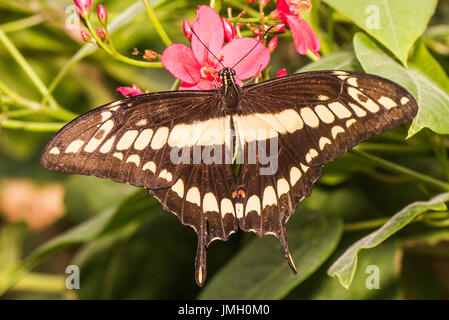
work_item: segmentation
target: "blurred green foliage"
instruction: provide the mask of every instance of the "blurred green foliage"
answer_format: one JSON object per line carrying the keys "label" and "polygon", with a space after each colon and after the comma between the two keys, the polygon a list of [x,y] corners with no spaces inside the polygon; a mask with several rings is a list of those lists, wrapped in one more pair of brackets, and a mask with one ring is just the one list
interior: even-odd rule
{"label": "blurred green foliage", "polygon": [[[449,188],[448,134],[449,130],[449,0],[362,1],[348,0],[313,0],[313,11],[306,17],[320,37],[323,55],[317,62],[296,54],[289,32],[280,36],[279,46],[271,57],[269,74],[273,75],[284,66],[288,72],[333,69],[363,71],[380,75],[400,83],[414,95],[420,106],[419,115],[413,122],[373,138],[326,166],[323,176],[315,186],[311,197],[302,202],[287,225],[290,248],[299,272],[295,277],[284,263],[279,242],[270,236],[260,240],[253,234],[236,233],[227,243],[214,242],[208,250],[208,281],[203,289],[195,285],[193,273],[196,236],[192,229],[182,226],[174,215],[163,212],[158,202],[143,190],[91,177],[56,174],[43,169],[39,163],[40,153],[54,131],[78,114],[120,98],[115,92],[116,87],[136,84],[145,91],[169,90],[175,81],[165,69],[136,67],[119,61],[80,39],[78,29],[73,29],[75,9],[71,0],[0,0],[0,191],[7,187],[7,179],[26,180],[40,187],[56,181],[65,188],[65,216],[42,230],[34,230],[25,224],[11,221],[4,212],[0,222],[0,293],[4,299],[42,298],[81,299],[222,299],[412,299],[449,298],[449,213],[446,206]],[[141,1],[100,1],[108,9],[111,37],[118,52],[131,59],[135,47],[140,53],[149,48],[161,54],[165,48]],[[209,1],[153,0],[152,4],[159,21],[172,42],[187,43],[182,31],[182,19],[193,20],[197,6]],[[81,289],[74,291],[65,288],[66,268],[71,263],[81,268]],[[212,1],[225,17],[228,6],[237,12],[245,7],[246,0],[219,1]],[[379,289],[367,288],[368,267],[373,265],[380,269]],[[367,22],[378,7],[381,29],[374,28]],[[249,18],[258,13],[257,2],[248,13]],[[2,198],[0,211],[5,211],[5,203],[11,200]],[[273,0],[268,6],[267,11],[275,8]]]}

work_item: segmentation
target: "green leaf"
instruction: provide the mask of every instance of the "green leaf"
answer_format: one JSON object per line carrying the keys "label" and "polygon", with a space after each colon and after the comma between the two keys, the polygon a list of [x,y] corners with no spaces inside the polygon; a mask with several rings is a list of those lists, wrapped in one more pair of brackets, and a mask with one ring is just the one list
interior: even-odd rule
{"label": "green leaf", "polygon": [[129,232],[133,231],[141,220],[148,217],[161,210],[158,202],[154,198],[150,198],[145,189],[137,192],[128,198],[116,209],[107,210],[103,213],[68,231],[56,237],[39,247],[34,251],[21,263],[15,268],[7,278],[6,284],[0,288],[0,295],[13,285],[47,257],[59,249],[71,245],[84,243],[112,233],[120,229],[125,229]]}
{"label": "green leaf", "polygon": [[336,10],[350,19],[358,26],[372,36],[390,50],[395,56],[399,58],[404,65],[407,65],[408,54],[413,44],[419,36],[423,34],[430,19],[433,16],[438,0],[428,0],[424,2],[421,0],[366,0],[362,1],[358,0],[323,0]]}
{"label": "green leaf", "polygon": [[437,133],[444,134],[449,134],[449,94],[443,90],[440,86],[415,67],[411,66],[411,69],[406,69],[396,62],[378,46],[378,44],[368,36],[362,33],[357,33],[354,39],[354,46],[357,57],[366,72],[376,74],[384,77],[396,82],[412,93],[419,105],[419,110],[409,130],[408,137],[412,136],[424,128],[428,128]]}
{"label": "green leaf", "polygon": [[358,71],[363,71],[360,65],[358,62],[353,50],[352,51],[352,47],[350,50],[342,50],[325,56],[320,59],[305,66],[298,70],[297,72],[303,72],[321,70],[335,70]]}
{"label": "green leaf", "polygon": [[449,200],[449,193],[445,193],[437,196],[426,202],[414,202],[397,213],[387,222],[381,227],[381,228],[361,239],[348,248],[344,254],[329,268],[328,273],[330,276],[337,277],[345,288],[349,288],[354,277],[357,266],[357,257],[360,250],[365,249],[374,248],[406,226],[422,213],[432,210],[437,211],[443,211],[447,209],[445,202]]}
{"label": "green leaf", "polygon": [[203,299],[279,299],[283,297],[315,271],[329,256],[334,250],[340,238],[342,231],[342,224],[340,219],[326,217],[314,211],[302,210],[292,217],[287,225],[289,247],[292,256],[298,268],[298,274],[294,275],[289,268],[283,256],[280,242],[272,236],[255,240],[242,250],[208,282],[198,298]]}
{"label": "green leaf", "polygon": [[[399,285],[400,261],[397,256],[402,253],[398,241],[394,240],[388,240],[381,246],[365,251],[361,251],[358,261],[358,267],[354,277],[353,283],[350,288],[346,289],[342,287],[337,279],[328,276],[326,272],[329,267],[329,263],[334,257],[337,258],[341,251],[336,249],[336,253],[311,277],[285,298],[288,299],[317,300],[357,300],[380,299],[399,299]],[[379,276],[378,289],[374,286],[370,276],[374,275],[373,270],[373,266],[377,267],[379,272]],[[354,241],[354,233],[343,238],[339,248],[349,244]]]}

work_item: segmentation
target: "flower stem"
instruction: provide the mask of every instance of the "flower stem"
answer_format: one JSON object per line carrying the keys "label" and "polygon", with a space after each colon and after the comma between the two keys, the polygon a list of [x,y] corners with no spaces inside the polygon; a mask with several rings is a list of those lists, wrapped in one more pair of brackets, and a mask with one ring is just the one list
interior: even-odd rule
{"label": "flower stem", "polygon": [[31,27],[39,24],[45,21],[45,17],[44,16],[40,14],[36,14],[36,15],[6,23],[0,25],[0,29],[4,32],[7,33],[17,31]]}
{"label": "flower stem", "polygon": [[113,50],[106,45],[98,36],[92,26],[90,21],[87,16],[84,21],[85,21],[87,27],[91,35],[94,39],[97,44],[108,54],[117,60],[128,64],[137,66],[141,67],[158,68],[163,68],[162,64],[159,62],[150,62],[135,60],[122,55],[118,53],[115,49]]}
{"label": "flower stem", "polygon": [[142,0],[144,5],[151,20],[155,28],[161,39],[164,43],[166,46],[170,46],[172,43],[167,34],[160,23],[151,5],[149,0]]}
{"label": "flower stem", "polygon": [[173,91],[174,91],[178,90],[181,83],[182,82],[178,79],[176,79],[173,84],[170,90]]}
{"label": "flower stem", "polygon": [[48,100],[52,108],[58,108],[59,106],[52,96],[49,93],[47,87],[43,83],[19,51],[4,32],[0,28],[0,42],[2,42],[11,55],[21,67],[32,81],[37,88],[43,96],[48,96]]}
{"label": "flower stem", "polygon": [[53,132],[57,131],[63,127],[67,123],[43,122],[34,122],[15,120],[8,119],[0,120],[0,125],[2,128],[13,129],[18,129],[27,131],[38,132]]}
{"label": "flower stem", "polygon": [[449,191],[449,184],[434,178],[409,169],[375,156],[356,149],[353,149],[351,152],[376,164],[392,172],[399,173],[412,178],[415,180],[431,185],[444,191]]}

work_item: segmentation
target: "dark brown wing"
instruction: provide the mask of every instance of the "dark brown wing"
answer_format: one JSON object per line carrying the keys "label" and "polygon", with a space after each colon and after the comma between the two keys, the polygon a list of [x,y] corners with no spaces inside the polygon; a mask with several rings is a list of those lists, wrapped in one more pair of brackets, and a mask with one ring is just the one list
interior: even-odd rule
{"label": "dark brown wing", "polygon": [[62,172],[96,176],[147,188],[150,194],[159,199],[165,210],[175,213],[180,219],[182,223],[193,227],[198,234],[198,249],[196,263],[196,278],[199,285],[204,283],[206,276],[205,247],[214,239],[226,240],[237,227],[234,206],[231,195],[231,186],[236,183],[231,171],[231,162],[226,161],[226,142],[231,126],[231,117],[224,114],[221,97],[217,91],[178,92],[158,93],[137,96],[105,105],[75,119],[58,132],[48,144],[42,156],[42,164],[49,169]]}
{"label": "dark brown wing", "polygon": [[418,108],[416,101],[404,88],[389,80],[373,75],[342,71],[318,71],[298,74],[269,81],[243,88],[241,116],[248,120],[258,117],[263,119],[268,126],[278,131],[280,144],[291,152],[297,159],[310,166],[322,166],[356,145],[374,135],[379,134],[410,120],[416,115]]}
{"label": "dark brown wing", "polygon": [[[255,231],[260,237],[270,232],[280,239],[284,249],[284,253],[291,267],[295,269],[288,250],[285,232],[285,223],[302,199],[310,195],[313,183],[321,176],[323,166],[363,140],[399,125],[413,118],[417,112],[417,104],[411,95],[404,89],[391,81],[372,75],[340,71],[324,71],[298,74],[269,81],[243,88],[239,110],[239,114],[233,117],[243,155],[243,162],[237,182],[245,192],[245,196],[236,205],[240,228],[247,231]],[[262,160],[270,157],[278,162],[269,164]],[[265,171],[269,166],[273,169],[271,173]],[[257,156],[250,159],[256,149]],[[278,150],[278,155],[273,155],[273,150]],[[264,145],[267,138],[270,142]]]}

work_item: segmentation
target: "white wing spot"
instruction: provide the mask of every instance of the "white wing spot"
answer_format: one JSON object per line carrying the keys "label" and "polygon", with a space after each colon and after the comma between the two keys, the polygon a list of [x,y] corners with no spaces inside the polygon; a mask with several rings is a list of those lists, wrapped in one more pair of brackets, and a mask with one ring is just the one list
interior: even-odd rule
{"label": "white wing spot", "polygon": [[129,130],[125,132],[125,133],[118,142],[116,146],[116,149],[119,150],[128,150],[135,140],[139,132],[136,130]]}
{"label": "white wing spot", "polygon": [[318,154],[317,150],[316,150],[312,148],[311,148],[307,154],[306,155],[306,160],[308,163],[312,161],[312,159],[313,159],[318,156]]}
{"label": "white wing spot", "polygon": [[129,156],[126,161],[126,163],[133,163],[138,167],[140,164],[140,159],[139,155],[135,154],[130,156]]}
{"label": "white wing spot", "polygon": [[346,123],[346,127],[348,128],[350,127],[357,122],[355,119],[349,119],[351,120],[347,120]]}
{"label": "white wing spot", "polygon": [[358,117],[365,117],[367,115],[366,111],[361,108],[355,104],[354,104],[350,102],[349,101],[349,106],[351,107]]}
{"label": "white wing spot", "polygon": [[335,140],[339,133],[343,133],[346,131],[340,126],[334,126],[331,131],[332,132],[332,136]]}
{"label": "white wing spot", "polygon": [[379,103],[389,110],[390,109],[397,106],[396,102],[392,100],[392,99],[388,97],[382,96],[378,101]]}
{"label": "white wing spot", "polygon": [[139,126],[143,126],[147,125],[148,122],[147,119],[142,119],[138,121],[135,125],[141,127]]}
{"label": "white wing spot", "polygon": [[168,181],[169,182],[171,182],[173,178],[172,174],[165,169],[160,172],[159,177],[164,179]]}
{"label": "white wing spot", "polygon": [[296,167],[292,167],[290,170],[290,184],[293,186],[298,182],[302,175],[301,171]]}
{"label": "white wing spot", "polygon": [[119,152],[116,152],[112,155],[115,157],[119,159],[119,160],[123,160],[123,153]]}
{"label": "white wing spot", "polygon": [[95,151],[107,136],[112,129],[114,125],[114,121],[112,120],[108,120],[99,128],[95,134],[89,141],[87,145],[85,146],[84,151],[91,153],[91,152]]}
{"label": "white wing spot", "polygon": [[112,148],[112,146],[115,140],[115,136],[114,136],[109,139],[101,146],[100,151],[102,153],[108,153]]}
{"label": "white wing spot", "polygon": [[402,105],[404,105],[408,103],[410,101],[409,98],[405,97],[402,97],[400,101]]}
{"label": "white wing spot", "polygon": [[162,127],[158,129],[154,135],[151,144],[151,148],[157,150],[157,149],[161,149],[165,144],[167,140],[169,131],[170,130],[166,127]]}
{"label": "white wing spot", "polygon": [[150,142],[153,134],[153,130],[151,129],[146,129],[142,131],[136,140],[134,144],[134,148],[137,150],[142,150],[146,148]]}
{"label": "white wing spot", "polygon": [[307,107],[301,109],[301,116],[303,120],[308,126],[313,127],[313,128],[318,127],[319,123],[319,119],[318,118],[315,114],[311,108]]}
{"label": "white wing spot", "polygon": [[326,106],[322,105],[319,105],[315,107],[315,111],[321,120],[326,123],[329,124],[335,121],[335,117],[334,115]]}
{"label": "white wing spot", "polygon": [[236,215],[238,219],[243,218],[243,204],[241,203],[236,203],[235,207],[236,209]]}
{"label": "white wing spot", "polygon": [[277,205],[277,199],[275,191],[273,187],[271,186],[267,186],[264,191],[263,196],[263,204],[262,206],[264,210],[266,206]]}
{"label": "white wing spot", "polygon": [[224,219],[224,216],[228,213],[233,214],[231,215],[235,216],[235,212],[233,204],[231,200],[227,198],[223,198],[220,205],[221,213],[221,214]]}
{"label": "white wing spot", "polygon": [[84,141],[80,140],[76,140],[72,142],[71,142],[67,148],[66,147],[65,153],[77,153],[83,145],[84,143]]}
{"label": "white wing spot", "polygon": [[57,147],[53,147],[49,152],[50,154],[54,154],[56,155],[60,154],[60,152],[58,148]]}
{"label": "white wing spot", "polygon": [[318,98],[318,100],[322,101],[326,101],[330,99],[328,96],[324,95],[319,95]]}
{"label": "white wing spot", "polygon": [[256,195],[252,195],[248,200],[246,204],[245,213],[245,215],[248,215],[249,212],[254,211],[259,215],[261,214],[260,201],[259,197]]}
{"label": "white wing spot", "polygon": [[290,188],[287,180],[283,178],[282,178],[277,181],[277,189],[278,197],[280,197],[284,194],[286,194],[289,192]]}
{"label": "white wing spot", "polygon": [[206,212],[215,212],[219,213],[218,203],[216,198],[214,194],[210,192],[206,194],[205,195],[203,199],[203,211]]}
{"label": "white wing spot", "polygon": [[184,195],[184,184],[182,180],[183,179],[178,179],[178,180],[171,188],[172,191],[174,192],[182,199]]}
{"label": "white wing spot", "polygon": [[154,173],[156,172],[156,164],[152,161],[150,161],[146,163],[142,168],[143,171],[148,170],[149,170]]}
{"label": "white wing spot", "polygon": [[348,90],[349,95],[360,104],[371,112],[374,113],[378,112],[381,108],[372,100],[357,89],[352,87],[351,86]]}
{"label": "white wing spot", "polygon": [[319,141],[319,146],[322,151],[327,144],[331,145],[331,140],[326,137],[321,137]]}
{"label": "white wing spot", "polygon": [[354,87],[358,87],[358,85],[357,78],[349,78],[347,81],[348,84]]}
{"label": "white wing spot", "polygon": [[201,204],[200,201],[201,201],[200,197],[200,193],[198,188],[197,187],[193,187],[189,189],[186,195],[186,201],[187,201],[194,204],[196,204],[199,208]]}
{"label": "white wing spot", "polygon": [[352,113],[347,109],[345,105],[340,102],[334,102],[329,104],[329,108],[336,114],[338,118],[342,119],[351,117],[352,115]]}
{"label": "white wing spot", "polygon": [[112,114],[113,113],[109,111],[105,111],[101,113],[102,120],[100,121],[103,122],[110,118]]}

